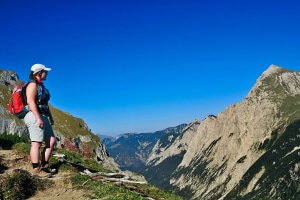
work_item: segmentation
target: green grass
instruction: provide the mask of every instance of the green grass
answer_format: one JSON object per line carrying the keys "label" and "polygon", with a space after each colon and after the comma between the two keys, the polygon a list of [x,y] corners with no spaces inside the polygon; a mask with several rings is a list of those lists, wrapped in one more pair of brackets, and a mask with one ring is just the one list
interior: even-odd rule
{"label": "green grass", "polygon": [[[135,200],[144,199],[143,195],[144,196],[149,196],[152,198],[159,200],[159,199],[172,200],[178,200],[182,199],[171,191],[165,191],[158,188],[154,186],[146,184],[130,184],[126,183],[120,184],[109,183],[105,182],[105,183],[95,180],[87,176],[76,173],[76,170],[74,168],[64,165],[60,166],[65,170],[73,171],[74,173],[71,179],[72,184],[75,189],[83,189],[88,191],[92,195],[88,198],[103,198],[113,200],[120,200],[133,199]],[[101,172],[112,172],[108,169],[104,168],[94,160],[84,158],[79,154],[75,152],[71,152],[62,150],[58,150],[58,153],[62,153],[66,155],[68,161],[79,163],[90,169],[95,170]]]}
{"label": "green grass", "polygon": [[83,189],[87,190],[92,193],[88,197],[91,199],[103,198],[113,200],[128,200],[132,199],[137,200],[143,200],[146,195],[150,197],[158,200],[162,199],[167,200],[181,200],[180,196],[176,196],[172,191],[163,191],[156,187],[146,184],[132,184],[122,183],[124,184],[105,183],[93,180],[87,176],[76,174],[71,178],[72,184],[75,189]]}
{"label": "green grass", "polygon": [[[88,176],[77,173],[76,169],[70,166],[64,164],[60,166],[60,170],[67,170],[73,172],[71,179],[72,184],[74,189],[83,189],[89,191],[90,196],[87,197],[91,199],[103,198],[111,200],[120,200],[133,199],[135,200],[144,199],[143,195],[144,196],[149,196],[152,198],[159,200],[159,199],[172,200],[178,200],[182,199],[171,191],[164,191],[156,187],[147,184],[143,184],[113,183],[103,182],[94,180]],[[67,160],[72,162],[79,163],[90,169],[101,172],[112,172],[108,169],[105,169],[98,163],[95,160],[83,158],[79,153],[62,150],[57,150],[58,153],[62,153],[67,156]]]}
{"label": "green grass", "polygon": [[68,113],[62,111],[54,107],[50,104],[50,106],[51,112],[55,120],[55,126],[53,126],[53,129],[61,133],[67,138],[74,138],[79,136],[77,135],[87,136],[91,137],[92,141],[96,141],[94,142],[96,143],[101,141],[101,139],[93,134],[92,135],[91,129],[89,129],[83,119],[75,117]]}
{"label": "green grass", "polygon": [[[95,160],[91,158],[85,158],[80,154],[75,152],[69,151],[62,149],[55,149],[53,152],[53,153],[64,154],[66,157],[68,161],[76,163],[82,165],[87,168],[93,171],[106,172],[111,172],[111,170],[105,168]],[[61,168],[65,170],[75,171],[77,170],[73,168],[75,167],[71,167],[68,165],[60,165]],[[57,160],[57,159],[52,156],[50,160],[50,163],[52,163],[52,165],[57,165],[59,164]]]}
{"label": "green grass", "polygon": [[23,154],[28,154],[28,156],[30,152],[30,148],[31,146],[29,142],[19,142],[21,143],[17,143],[12,146],[12,149],[15,149],[18,153]]}

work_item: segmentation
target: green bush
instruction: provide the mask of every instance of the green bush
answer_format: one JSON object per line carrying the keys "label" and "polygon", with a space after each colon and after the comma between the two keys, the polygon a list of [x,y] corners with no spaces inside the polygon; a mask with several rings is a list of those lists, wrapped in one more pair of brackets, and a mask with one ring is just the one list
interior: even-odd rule
{"label": "green bush", "polygon": [[0,149],[4,149],[6,150],[11,149],[14,144],[22,142],[25,143],[29,143],[29,139],[28,135],[23,135],[19,137],[17,134],[8,134],[5,132],[1,134],[0,135]]}

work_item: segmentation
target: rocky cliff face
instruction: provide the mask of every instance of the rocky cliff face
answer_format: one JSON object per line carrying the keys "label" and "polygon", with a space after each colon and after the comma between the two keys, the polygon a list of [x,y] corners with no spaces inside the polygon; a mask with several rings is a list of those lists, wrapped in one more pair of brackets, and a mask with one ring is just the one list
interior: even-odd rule
{"label": "rocky cliff face", "polygon": [[11,71],[1,71],[0,69],[0,99],[1,97],[0,106],[0,133],[4,133],[5,132],[10,133],[14,133],[20,135],[27,132],[26,126],[22,123],[22,121],[18,119],[13,117],[9,112],[7,108],[7,104],[9,100],[12,89],[11,85],[14,84],[19,83],[20,81],[17,74]]}
{"label": "rocky cliff face", "polygon": [[[216,116],[209,116],[201,122],[192,122],[170,146],[162,149],[160,140],[155,146],[149,158],[146,178],[150,179],[150,183],[155,183],[156,177],[151,175],[154,171],[162,170],[165,175],[164,166],[176,157],[176,167],[173,167],[164,180],[160,180],[159,185],[167,185],[176,189],[188,199],[226,199],[237,198],[248,199],[260,197],[265,198],[295,198],[299,184],[295,182],[299,178],[298,163],[300,153],[299,149],[300,127],[300,111],[299,107],[300,101],[300,73],[281,68],[272,64],[261,76],[247,96],[242,102],[230,106]],[[281,171],[281,174],[275,177],[272,173]]]}
{"label": "rocky cliff face", "polygon": [[[102,143],[99,137],[95,136],[89,129],[85,122],[82,119],[74,117],[71,115],[51,106],[50,105],[53,116],[55,120],[55,126],[53,126],[54,131],[57,139],[57,148],[72,148],[78,151],[83,151],[83,147],[91,153],[97,161],[101,163],[106,167],[112,170],[119,170],[118,166],[111,157],[108,156],[106,148]],[[0,134],[4,133],[13,134],[23,135],[28,133],[27,129],[23,121],[17,118],[10,114],[7,108],[7,104],[10,99],[12,90],[15,85],[22,82],[18,77],[16,73],[12,71],[6,71],[0,70],[0,99],[1,97],[0,106]]]}

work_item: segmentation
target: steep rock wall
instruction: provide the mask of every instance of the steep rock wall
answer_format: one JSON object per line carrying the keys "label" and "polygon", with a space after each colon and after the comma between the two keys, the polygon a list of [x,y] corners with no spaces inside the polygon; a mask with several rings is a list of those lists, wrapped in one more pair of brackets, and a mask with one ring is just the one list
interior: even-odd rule
{"label": "steep rock wall", "polygon": [[[160,165],[172,157],[178,156],[183,152],[181,161],[173,172],[169,178],[169,184],[179,190],[184,197],[198,199],[209,199],[226,198],[226,195],[237,188],[235,187],[240,184],[244,178],[244,176],[255,163],[260,160],[283,134],[289,125],[300,118],[299,102],[300,90],[300,73],[292,71],[273,65],[271,65],[258,79],[254,86],[242,102],[232,105],[228,107],[216,117],[208,117],[195,126],[195,124],[191,123],[192,128],[186,130],[171,145],[166,148],[160,149],[160,142],[156,144],[148,161],[148,168],[154,167],[160,169]],[[247,195],[254,187],[260,177],[265,174],[262,165],[262,170],[252,178],[251,182],[244,191],[243,195]]]}

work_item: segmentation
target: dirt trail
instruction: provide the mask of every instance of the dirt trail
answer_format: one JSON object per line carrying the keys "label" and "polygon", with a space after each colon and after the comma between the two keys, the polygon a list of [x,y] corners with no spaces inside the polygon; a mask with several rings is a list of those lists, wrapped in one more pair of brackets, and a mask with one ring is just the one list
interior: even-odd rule
{"label": "dirt trail", "polygon": [[[73,189],[71,184],[69,180],[69,173],[58,172],[53,178],[49,178],[55,182],[51,187],[41,192],[39,192],[34,196],[28,199],[29,200],[62,200],[60,199],[69,200],[75,199],[78,200],[89,199],[83,196],[87,194],[87,191],[83,190],[77,190]],[[9,175],[16,169],[21,169],[26,171],[31,172],[32,169],[30,161],[29,156],[25,155],[26,156],[21,156],[16,153],[12,150],[0,150],[0,161],[1,165],[0,171],[0,175]]]}

